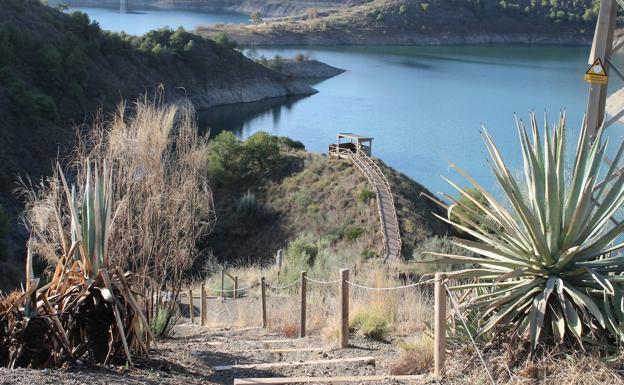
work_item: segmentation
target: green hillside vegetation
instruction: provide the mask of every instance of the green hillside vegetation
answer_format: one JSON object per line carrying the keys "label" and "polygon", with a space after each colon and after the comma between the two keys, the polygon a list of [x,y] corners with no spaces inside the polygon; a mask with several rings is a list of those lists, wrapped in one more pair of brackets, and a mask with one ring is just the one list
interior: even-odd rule
{"label": "green hillside vegetation", "polygon": [[[233,88],[244,92],[249,85],[266,84],[274,86],[271,92],[291,92],[291,81],[284,76],[257,64],[232,48],[232,41],[222,37],[216,43],[181,30],[160,29],[139,37],[105,31],[85,14],[78,12],[67,14],[38,0],[0,0],[0,149],[0,202],[5,208],[11,224],[7,241],[10,256],[22,257],[25,235],[16,218],[22,209],[14,193],[18,177],[28,175],[35,181],[49,173],[57,156],[64,157],[74,144],[77,126],[86,128],[100,110],[105,118],[122,100],[136,100],[141,94],[170,101],[186,97],[194,101],[208,94],[212,97],[208,103],[235,102],[229,93]],[[130,102],[128,109],[135,108]]]}
{"label": "green hillside vegetation", "polygon": [[4,196],[13,187],[16,174],[27,172],[36,175],[49,168],[51,157],[71,145],[74,134],[73,124],[89,119],[101,106],[106,111],[111,110],[123,98],[133,99],[144,93],[153,94],[162,84],[167,99],[194,95],[219,87],[227,80],[236,79],[235,84],[256,79],[267,79],[283,83],[284,77],[254,63],[232,49],[229,41],[221,39],[221,44],[200,38],[182,30],[160,29],[139,37],[104,31],[84,13],[76,12],[65,14],[36,0],[0,0],[0,146],[4,149],[0,154],[0,185]]}
{"label": "green hillside vegetation", "polygon": [[[223,132],[213,139],[209,147],[208,169],[214,193],[217,222],[214,232],[205,242],[219,260],[226,263],[267,261],[280,249],[288,249],[287,255],[308,263],[317,258],[321,260],[352,260],[372,258],[381,255],[382,241],[375,195],[365,177],[348,161],[329,160],[325,155],[308,153],[300,142],[259,132],[242,142],[229,132]],[[419,194],[427,192],[425,188],[380,162],[394,192],[403,242],[403,256],[409,259],[420,244],[432,237],[446,235],[448,228],[431,215],[432,210],[438,212],[438,208]]]}
{"label": "green hillside vegetation", "polygon": [[538,42],[547,37],[551,41],[573,41],[571,36],[581,37],[585,40],[576,40],[577,44],[585,42],[590,38],[598,12],[599,4],[597,0],[437,0],[375,0],[351,5],[332,12],[312,16],[308,15],[297,18],[284,18],[257,25],[212,27],[198,30],[201,35],[211,36],[220,31],[228,31],[235,39],[244,44],[290,44],[294,43],[311,44],[359,44],[398,43],[402,44],[444,42],[459,42],[469,38],[472,34],[489,36],[506,34],[512,37],[516,35],[533,36]]}

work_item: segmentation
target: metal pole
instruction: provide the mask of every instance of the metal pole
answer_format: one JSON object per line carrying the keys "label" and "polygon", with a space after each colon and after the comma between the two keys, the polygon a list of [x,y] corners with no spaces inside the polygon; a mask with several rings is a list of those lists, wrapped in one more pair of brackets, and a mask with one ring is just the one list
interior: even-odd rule
{"label": "metal pole", "polygon": [[[613,43],[613,39],[617,10],[617,5],[615,0],[600,0],[600,8],[590,55],[588,61],[591,66],[596,59],[600,58],[603,63],[605,72],[608,76],[609,70],[606,58],[611,54]],[[598,130],[604,122],[608,84],[590,83],[586,117],[587,121],[588,132],[592,140],[594,139]]]}

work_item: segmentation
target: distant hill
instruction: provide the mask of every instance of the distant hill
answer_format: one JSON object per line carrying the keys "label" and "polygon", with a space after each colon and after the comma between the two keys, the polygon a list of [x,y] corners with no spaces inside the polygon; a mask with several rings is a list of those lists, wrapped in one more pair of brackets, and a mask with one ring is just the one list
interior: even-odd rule
{"label": "distant hill", "polygon": [[16,186],[16,176],[28,174],[36,179],[50,171],[55,157],[71,148],[75,133],[74,125],[86,122],[101,108],[108,111],[124,98],[130,101],[143,94],[153,95],[156,89],[163,88],[166,99],[171,100],[187,96],[199,108],[222,104],[255,101],[270,97],[310,94],[317,91],[302,83],[294,82],[285,76],[253,62],[231,48],[232,42],[221,36],[217,43],[180,30],[165,30],[153,31],[141,38],[104,31],[85,14],[77,12],[69,15],[44,5],[38,0],[0,0],[0,205],[4,205],[12,221],[9,232],[14,235],[20,228],[14,219],[19,210],[12,191]]}
{"label": "distant hill", "polygon": [[301,18],[285,18],[268,21],[254,25],[221,25],[198,29],[198,35],[209,37],[225,31],[238,42],[245,45],[289,45],[386,44],[478,44],[501,43],[546,44],[590,44],[599,7],[598,0],[573,0],[569,1],[549,0],[375,0],[348,6],[327,14],[308,15]]}

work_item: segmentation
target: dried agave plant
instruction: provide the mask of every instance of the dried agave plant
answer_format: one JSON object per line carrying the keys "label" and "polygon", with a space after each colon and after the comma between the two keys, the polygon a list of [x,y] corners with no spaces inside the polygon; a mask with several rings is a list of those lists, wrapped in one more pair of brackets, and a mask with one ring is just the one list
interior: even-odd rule
{"label": "dried agave plant", "polygon": [[194,109],[188,104],[165,105],[161,100],[149,101],[142,99],[137,102],[128,117],[123,104],[109,122],[100,117],[89,130],[83,130],[74,154],[68,159],[65,173],[59,165],[51,177],[26,189],[26,208],[24,219],[31,232],[29,255],[35,255],[47,262],[50,281],[39,288],[39,281],[33,277],[31,266],[28,270],[25,290],[0,299],[0,346],[0,365],[41,367],[58,364],[67,359],[85,357],[95,362],[109,363],[123,354],[129,362],[133,355],[147,354],[154,336],[150,326],[151,314],[167,314],[167,320],[158,319],[162,330],[170,330],[168,323],[175,322],[176,299],[187,271],[198,254],[196,244],[199,237],[211,230],[215,220],[211,192],[206,182],[207,142],[197,134]]}
{"label": "dried agave plant", "polygon": [[622,143],[608,170],[603,170],[604,180],[599,180],[607,143],[602,142],[603,130],[599,131],[592,143],[585,123],[580,132],[571,175],[566,181],[566,130],[564,113],[551,131],[546,121],[543,138],[533,113],[529,131],[520,120],[517,125],[524,162],[524,182],[515,179],[487,131],[483,131],[484,142],[492,159],[491,167],[506,199],[498,200],[465,172],[453,166],[485,199],[484,203],[466,190],[448,180],[472,205],[447,196],[453,203],[449,208],[448,223],[470,235],[473,239],[456,239],[454,243],[478,255],[470,257],[432,253],[445,262],[468,264],[476,267],[448,273],[449,278],[479,278],[477,283],[457,284],[452,289],[488,288],[486,292],[473,298],[468,306],[479,311],[483,321],[478,334],[482,335],[492,331],[505,336],[516,334],[530,340],[531,352],[535,353],[540,341],[560,343],[566,341],[572,345],[581,346],[586,343],[600,343],[604,346],[620,344],[624,335],[624,257],[620,252],[624,247],[624,243],[618,242],[624,228],[624,223],[612,220],[624,202],[624,174],[619,170],[624,148]]}
{"label": "dried agave plant", "polygon": [[[11,367],[25,367],[40,368],[58,365],[67,360],[85,358],[98,363],[109,363],[124,354],[128,362],[132,363],[132,354],[149,354],[149,342],[153,337],[146,318],[133,292],[136,282],[134,277],[111,265],[107,247],[113,221],[112,209],[113,191],[113,171],[105,161],[100,165],[87,159],[84,164],[86,178],[79,194],[74,184],[70,188],[60,167],[52,180],[52,185],[63,190],[56,197],[62,199],[49,207],[51,216],[56,220],[56,234],[60,236],[59,243],[62,251],[53,263],[53,274],[49,283],[39,287],[40,279],[34,277],[32,247],[28,249],[25,290],[0,299],[0,343],[0,365]],[[30,243],[34,244],[38,235],[34,233]]]}

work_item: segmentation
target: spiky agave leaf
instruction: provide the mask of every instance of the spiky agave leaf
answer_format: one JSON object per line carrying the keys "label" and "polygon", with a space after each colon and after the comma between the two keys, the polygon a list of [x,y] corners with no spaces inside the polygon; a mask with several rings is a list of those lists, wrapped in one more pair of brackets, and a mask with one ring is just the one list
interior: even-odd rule
{"label": "spiky agave leaf", "polygon": [[80,244],[72,256],[75,260],[79,260],[86,276],[93,277],[101,268],[108,266],[107,247],[112,221],[112,202],[113,198],[112,183],[112,169],[104,159],[101,167],[97,164],[92,168],[91,162],[87,158],[86,163],[85,183],[83,189],[81,202],[76,197],[76,190],[73,184],[71,190],[59,165],[58,168],[70,213],[70,220],[71,224],[70,231],[72,244]]}
{"label": "spiky agave leaf", "polygon": [[[624,260],[619,252],[624,246],[624,242],[614,244],[624,229],[624,221],[611,226],[609,221],[624,202],[624,173],[618,173],[624,151],[624,142],[620,147],[602,182],[597,180],[608,143],[602,143],[602,129],[597,133],[595,141],[591,142],[585,121],[582,127],[576,149],[570,181],[566,181],[566,120],[563,112],[551,131],[546,121],[542,138],[535,116],[532,112],[529,130],[520,119],[516,121],[523,159],[524,182],[520,182],[513,176],[487,130],[483,128],[482,136],[491,159],[490,166],[506,198],[504,202],[499,201],[458,166],[452,165],[485,199],[486,204],[472,197],[467,190],[448,180],[459,193],[473,203],[470,207],[453,197],[451,207],[462,208],[441,219],[472,236],[476,241],[458,239],[454,243],[478,255],[474,257],[436,254],[442,262],[473,264],[477,267],[449,273],[452,278],[476,277],[493,288],[487,294],[475,297],[470,306],[479,309],[485,320],[479,334],[504,326],[530,339],[533,354],[540,339],[551,336],[562,342],[568,337],[580,341],[605,337],[613,343],[619,342],[624,336]],[[458,285],[453,289],[463,289],[467,285]]]}

